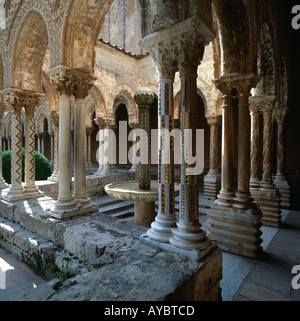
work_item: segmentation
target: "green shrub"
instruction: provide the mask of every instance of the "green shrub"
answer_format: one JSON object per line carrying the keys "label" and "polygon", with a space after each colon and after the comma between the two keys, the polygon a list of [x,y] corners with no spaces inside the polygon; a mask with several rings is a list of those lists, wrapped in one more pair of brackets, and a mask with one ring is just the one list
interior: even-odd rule
{"label": "green shrub", "polygon": [[[40,153],[39,154],[36,150],[35,153],[35,177],[36,181],[41,180],[47,180],[47,179],[51,174],[51,167],[47,158]],[[11,182],[11,151],[10,150],[2,152],[2,165],[3,177],[8,184],[12,183]],[[22,150],[22,181],[24,182],[25,155],[25,151],[23,148]]]}

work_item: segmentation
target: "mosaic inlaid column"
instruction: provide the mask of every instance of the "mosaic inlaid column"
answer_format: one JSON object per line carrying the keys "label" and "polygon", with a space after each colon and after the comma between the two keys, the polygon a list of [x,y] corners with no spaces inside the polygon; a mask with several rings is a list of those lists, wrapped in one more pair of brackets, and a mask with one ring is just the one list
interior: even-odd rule
{"label": "mosaic inlaid column", "polygon": [[59,177],[59,115],[58,111],[52,111],[51,113],[50,111],[50,116],[55,127],[54,132],[54,167],[52,175],[48,178],[49,180],[54,181],[58,181]]}
{"label": "mosaic inlaid column", "polygon": [[102,117],[98,117],[94,119],[96,124],[97,124],[99,131],[97,135],[97,138],[99,142],[99,147],[97,151],[98,155],[97,154],[97,159],[99,163],[99,169],[93,174],[97,176],[103,174],[104,162],[104,134],[103,130],[105,127],[105,122],[103,118]]}
{"label": "mosaic inlaid column", "polygon": [[208,123],[210,127],[210,168],[208,173],[204,179],[204,198],[211,200],[216,200],[218,194],[219,194],[221,187],[221,176],[219,168],[220,141],[219,138],[219,129],[222,123],[222,116],[213,116],[207,118]]}
{"label": "mosaic inlaid column", "polygon": [[151,156],[150,143],[150,107],[152,103],[153,105],[154,99],[154,94],[147,88],[141,88],[135,92],[134,99],[138,106],[139,114],[139,127],[142,131],[140,139],[141,145],[141,157],[147,160],[138,164],[139,179],[139,189],[144,190],[150,190],[151,185],[150,174],[151,159],[150,154]]}
{"label": "mosaic inlaid column", "polygon": [[279,227],[281,218],[280,201],[279,194],[275,187],[273,183],[272,172],[272,141],[273,137],[272,122],[273,112],[275,101],[275,96],[267,96],[261,98],[262,102],[261,102],[263,114],[264,121],[263,144],[263,174],[262,179],[260,184],[259,195],[259,199],[257,202],[263,214],[261,221],[264,225],[274,227]]}
{"label": "mosaic inlaid column", "polygon": [[77,202],[77,206],[85,213],[97,212],[98,208],[92,203],[90,198],[87,196],[86,183],[86,154],[83,149],[85,147],[86,139],[85,105],[86,103],[85,99],[88,95],[90,89],[93,85],[95,78],[89,74],[77,71],[72,73],[73,79],[73,85],[72,92],[75,97],[74,131],[74,198]]}
{"label": "mosaic inlaid column", "polygon": [[[8,187],[8,185],[5,181],[3,177],[2,166],[2,133],[0,132],[0,165],[0,189],[3,189]],[[5,105],[1,103],[0,104],[0,124],[5,109]],[[5,151],[5,148],[4,149]]]}
{"label": "mosaic inlaid column", "polygon": [[86,131],[86,162],[87,166],[92,166],[92,158],[91,151],[92,153],[91,146],[91,139],[93,128],[87,128]]}
{"label": "mosaic inlaid column", "polygon": [[21,111],[22,107],[21,103],[21,99],[16,90],[11,89],[2,94],[4,94],[5,103],[12,108],[11,119],[11,184],[9,189],[7,193],[3,194],[3,198],[9,201],[13,201],[22,198],[25,194],[24,189],[22,185],[22,154],[21,150],[22,146],[22,130]]}
{"label": "mosaic inlaid column", "polygon": [[260,186],[260,166],[259,162],[260,142],[260,128],[259,121],[260,109],[260,105],[256,103],[256,98],[252,97],[249,101],[250,102],[251,124],[251,151],[250,156],[251,160],[250,173],[250,192],[257,190]]}
{"label": "mosaic inlaid column", "polygon": [[[198,114],[197,83],[197,72],[199,63],[203,56],[204,52],[204,44],[198,39],[182,39],[182,41],[176,44],[177,49],[176,52],[181,53],[177,57],[181,82],[181,100],[180,127],[182,136],[181,155],[182,160],[181,165],[180,200],[179,219],[177,223],[177,228],[172,229],[172,235],[169,240],[172,245],[180,249],[191,251],[196,250],[200,259],[208,254],[216,245],[207,235],[199,221],[199,208],[198,210],[199,198],[198,173],[193,174],[189,171],[198,164],[191,164],[191,157],[197,153],[196,148],[196,134]],[[189,141],[184,140],[187,134],[185,130],[192,130]]]}
{"label": "mosaic inlaid column", "polygon": [[285,164],[285,122],[287,117],[288,109],[286,106],[281,108],[275,108],[273,112],[274,112],[275,117],[277,124],[277,171],[276,176],[274,182],[275,187],[279,190],[280,194],[280,207],[284,209],[290,209],[290,189],[289,184],[286,177]]}
{"label": "mosaic inlaid column", "polygon": [[71,159],[71,96],[73,88],[72,73],[68,67],[60,66],[49,71],[48,74],[52,84],[53,84],[60,95],[59,98],[59,177],[58,198],[56,202],[54,202],[54,208],[51,210],[50,215],[59,219],[65,219],[77,215],[79,212],[79,208],[72,195],[71,180],[72,179],[71,170],[72,163]]}
{"label": "mosaic inlaid column", "polygon": [[158,213],[154,221],[151,225],[151,229],[148,230],[147,235],[152,240],[164,243],[169,243],[169,240],[172,235],[172,230],[176,225],[177,218],[175,214],[175,192],[174,169],[174,141],[173,137],[170,137],[170,143],[168,147],[165,135],[165,130],[170,133],[174,127],[173,112],[174,107],[173,98],[173,87],[175,71],[174,65],[172,57],[172,52],[167,44],[162,44],[164,55],[155,47],[150,49],[151,55],[158,69],[159,75],[159,104],[158,125],[159,149],[158,162],[159,204]]}
{"label": "mosaic inlaid column", "polygon": [[30,94],[32,95],[24,94],[23,104],[25,108],[26,116],[26,123],[25,146],[25,184],[24,188],[28,198],[33,198],[40,197],[44,195],[37,187],[35,183],[35,139],[34,135],[35,131],[34,124],[34,115],[35,107],[40,105],[40,101],[41,95],[35,94]]}

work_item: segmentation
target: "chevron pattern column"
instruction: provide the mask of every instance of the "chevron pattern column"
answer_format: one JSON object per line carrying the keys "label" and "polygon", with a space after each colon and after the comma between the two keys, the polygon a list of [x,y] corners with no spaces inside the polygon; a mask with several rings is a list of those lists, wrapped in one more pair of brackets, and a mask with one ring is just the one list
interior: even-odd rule
{"label": "chevron pattern column", "polygon": [[13,201],[24,198],[25,193],[22,184],[22,150],[21,152],[22,144],[22,128],[21,115],[22,103],[20,95],[19,96],[20,91],[13,89],[9,89],[3,93],[5,102],[8,106],[12,108],[11,119],[12,123],[11,132],[11,184],[9,190],[3,192],[3,198],[9,201]]}

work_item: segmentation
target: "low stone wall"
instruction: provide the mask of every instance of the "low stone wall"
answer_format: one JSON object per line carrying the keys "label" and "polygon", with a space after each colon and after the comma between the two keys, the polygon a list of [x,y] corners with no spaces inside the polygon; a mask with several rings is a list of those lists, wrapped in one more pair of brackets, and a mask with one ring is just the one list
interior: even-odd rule
{"label": "low stone wall", "polygon": [[[103,195],[105,192],[104,187],[108,184],[114,182],[119,182],[131,180],[137,180],[137,172],[132,172],[124,170],[113,170],[108,174],[100,176],[92,175],[86,176],[86,190],[88,196]],[[48,196],[56,200],[58,196],[58,182],[48,181],[37,181],[36,184],[40,190],[44,192],[46,196]],[[74,178],[72,181],[72,188],[74,185]]]}

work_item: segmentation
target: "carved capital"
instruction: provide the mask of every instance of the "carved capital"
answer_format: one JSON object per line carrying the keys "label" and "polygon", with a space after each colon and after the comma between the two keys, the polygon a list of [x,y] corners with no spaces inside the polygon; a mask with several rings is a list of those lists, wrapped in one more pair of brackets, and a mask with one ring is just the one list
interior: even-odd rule
{"label": "carved capital", "polygon": [[70,68],[65,66],[59,66],[52,69],[47,72],[48,75],[52,84],[56,89],[60,95],[65,94],[69,96],[73,94],[76,99],[84,99],[88,96],[89,92],[93,85],[96,80],[96,78],[89,73],[83,70],[75,69]]}
{"label": "carved capital", "polygon": [[108,118],[104,117],[103,119],[104,121],[105,127],[104,125],[105,129],[110,129],[114,130],[116,127],[115,120],[112,118]]}
{"label": "carved capital", "polygon": [[221,126],[222,122],[222,116],[210,116],[212,117],[207,117],[207,121],[210,127],[211,126]]}
{"label": "carved capital", "polygon": [[274,108],[273,112],[275,116],[275,118],[278,124],[279,123],[284,123],[286,119],[288,113],[288,109],[287,107],[284,107],[280,108]]}
{"label": "carved capital", "polygon": [[100,129],[106,128],[105,127],[105,122],[103,118],[102,117],[98,117],[94,119],[95,122],[99,128]]}
{"label": "carved capital", "polygon": [[154,93],[148,88],[144,87],[143,88],[139,88],[135,93],[134,98],[135,101],[138,106],[142,106],[144,105],[149,106],[153,104],[155,97]]}

